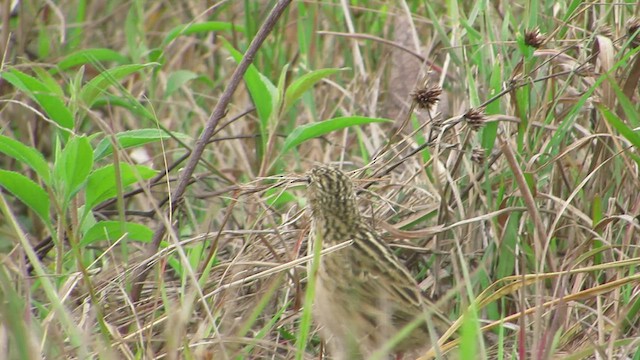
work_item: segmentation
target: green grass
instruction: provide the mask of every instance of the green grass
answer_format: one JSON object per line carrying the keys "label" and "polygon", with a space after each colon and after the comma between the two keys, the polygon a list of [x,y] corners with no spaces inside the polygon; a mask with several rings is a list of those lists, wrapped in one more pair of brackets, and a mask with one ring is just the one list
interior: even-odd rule
{"label": "green grass", "polygon": [[[217,3],[208,10],[202,2],[100,1],[72,3],[21,2],[2,22],[0,84],[0,335],[0,359],[68,358],[316,359],[324,350],[312,318],[313,280],[306,277],[310,255],[304,187],[295,181],[317,163],[342,162],[353,173],[361,193],[362,208],[453,323],[437,350],[405,355],[426,358],[447,350],[451,357],[561,359],[640,358],[638,275],[638,205],[640,43],[635,4],[586,3],[581,1],[479,2],[294,1],[271,27],[262,27],[276,1],[234,1]],[[237,89],[231,79],[258,33],[266,35]],[[443,89],[434,106],[419,106],[415,89]]]}

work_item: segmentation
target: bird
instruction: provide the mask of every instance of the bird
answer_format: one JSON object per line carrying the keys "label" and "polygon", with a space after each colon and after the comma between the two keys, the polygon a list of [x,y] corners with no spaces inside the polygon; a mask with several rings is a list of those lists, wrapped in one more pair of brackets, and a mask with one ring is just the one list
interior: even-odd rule
{"label": "bird", "polygon": [[[320,326],[320,334],[325,341],[332,357],[339,360],[370,359],[375,354],[383,358],[427,347],[448,328],[447,319],[438,312],[435,305],[423,296],[416,281],[409,271],[360,212],[352,180],[341,169],[328,165],[313,167],[307,174],[307,201],[312,225],[311,236],[321,241],[323,249],[352,240],[350,246],[322,255],[317,273],[313,312],[314,318]],[[404,328],[412,325],[413,329],[408,335],[390,345],[388,341]]]}

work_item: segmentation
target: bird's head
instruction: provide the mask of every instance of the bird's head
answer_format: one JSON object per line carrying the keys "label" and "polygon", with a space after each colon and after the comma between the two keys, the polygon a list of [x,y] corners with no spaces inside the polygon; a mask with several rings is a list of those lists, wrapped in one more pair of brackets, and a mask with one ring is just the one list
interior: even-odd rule
{"label": "bird's head", "polygon": [[330,218],[339,220],[343,222],[348,222],[359,217],[352,180],[343,172],[335,167],[327,166],[318,166],[308,172],[308,187],[307,192],[309,205],[314,217],[320,217],[326,219]]}

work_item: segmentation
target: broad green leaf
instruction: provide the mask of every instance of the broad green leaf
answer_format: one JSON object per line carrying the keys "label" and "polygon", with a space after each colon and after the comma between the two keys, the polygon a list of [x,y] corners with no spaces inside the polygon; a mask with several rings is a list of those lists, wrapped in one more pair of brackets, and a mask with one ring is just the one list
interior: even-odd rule
{"label": "broad green leaf", "polygon": [[460,346],[459,353],[461,358],[472,359],[477,357],[477,344],[480,325],[475,304],[471,304],[464,314],[462,325],[460,329]]}
{"label": "broad green leaf", "polygon": [[285,93],[284,108],[285,114],[295,102],[307,91],[311,88],[319,81],[340,71],[343,71],[347,69],[330,68],[328,69],[322,69],[310,72],[295,80],[289,85]]}
{"label": "broad green leaf", "polygon": [[119,81],[133,73],[145,68],[160,65],[157,63],[150,63],[146,64],[137,64],[123,65],[103,72],[87,83],[80,92],[80,98],[87,107],[92,107],[99,95],[106,92],[107,88],[111,86],[115,86],[119,85]]}
{"label": "broad green leaf", "polygon": [[625,117],[626,117],[625,121],[630,127],[635,128],[640,127],[640,112],[637,108],[637,103],[631,101],[625,94],[623,90],[619,87],[617,83],[612,81],[610,83],[612,87],[616,94],[617,99],[621,108],[623,109]]}
{"label": "broad green leaf", "polygon": [[53,175],[53,179],[59,192],[62,196],[61,200],[67,203],[75,193],[81,189],[91,170],[93,165],[93,151],[88,139],[84,136],[80,137],[73,137],[66,145],[55,161]]}
{"label": "broad green leaf", "polygon": [[42,219],[44,223],[50,226],[51,224],[49,212],[50,202],[47,192],[36,183],[24,175],[12,171],[0,170],[0,185],[26,205],[36,213]]}
{"label": "broad green leaf", "polygon": [[38,26],[37,47],[37,59],[45,59],[49,57],[51,49],[56,48],[59,42],[59,37],[52,34],[51,30],[48,26],[44,26],[44,23],[40,23],[36,22]]}
{"label": "broad green leaf", "polygon": [[179,70],[174,72],[170,73],[167,79],[167,84],[164,95],[165,99],[169,97],[182,86],[188,82],[199,77],[199,75],[193,72],[186,70]]}
{"label": "broad green leaf", "polygon": [[[246,84],[257,111],[261,126],[261,134],[265,140],[266,138],[267,123],[273,111],[278,94],[276,87],[270,80],[260,73],[254,65],[250,65],[244,76]],[[227,41],[223,38],[220,38],[225,48],[229,51],[236,62],[240,63],[244,55],[237,50]]]}
{"label": "broad green leaf", "polygon": [[113,50],[104,48],[94,48],[92,49],[86,49],[78,51],[67,56],[57,63],[57,67],[52,70],[53,74],[62,70],[66,70],[74,67],[91,63],[92,64],[98,62],[103,63],[110,62],[114,62],[117,64],[125,64],[129,62],[129,58]]}
{"label": "broad green leaf", "polygon": [[[116,134],[115,137],[120,147],[124,149],[141,146],[142,145],[162,140],[167,140],[172,138],[172,136],[161,130],[157,129],[140,129],[136,130],[127,131]],[[113,150],[110,139],[109,138],[105,138],[98,144],[94,153],[94,159],[97,161],[111,154]],[[187,135],[173,132],[173,136],[184,140],[190,139]]]}
{"label": "broad green leaf", "polygon": [[114,107],[122,107],[128,110],[134,114],[143,118],[151,121],[155,124],[157,121],[156,116],[137,100],[127,97],[115,96],[107,94],[99,98],[94,102],[94,106],[99,107],[107,105]]}
{"label": "broad green leaf", "polygon": [[43,155],[37,150],[20,142],[0,134],[0,152],[32,168],[41,179],[48,185],[50,181],[50,173],[48,165]]}
{"label": "broad green leaf", "polygon": [[74,123],[72,114],[61,97],[57,95],[55,91],[48,88],[45,83],[15,69],[12,69],[7,72],[0,73],[0,77],[4,79],[20,90],[24,92],[40,106],[49,117],[52,120],[60,126],[67,129],[73,129]]}
{"label": "broad green leaf", "polygon": [[209,22],[204,22],[178,26],[169,31],[162,43],[162,47],[165,46],[176,38],[180,36],[221,31],[233,31],[244,32],[244,27],[225,22],[221,22],[211,21]]}
{"label": "broad green leaf", "polygon": [[59,83],[59,79],[54,78],[49,72],[43,69],[38,67],[34,67],[33,70],[36,74],[38,79],[46,86],[49,91],[58,96],[58,98],[63,99],[65,98],[65,93]]}
{"label": "broad green leaf", "polygon": [[287,136],[284,143],[282,153],[284,153],[307,140],[321,136],[337,130],[343,129],[351,126],[371,123],[386,122],[390,122],[393,120],[381,118],[374,118],[359,116],[348,116],[344,117],[334,118],[320,122],[309,124],[298,127]]}
{"label": "broad green leaf", "polygon": [[103,221],[96,224],[86,232],[80,243],[81,246],[86,246],[96,242],[105,240],[114,241],[119,239],[126,234],[128,239],[130,240],[147,243],[151,241],[153,235],[153,231],[144,225],[136,223],[112,221]]}
{"label": "broad green leaf", "polygon": [[93,212],[86,210],[88,208],[84,205],[80,205],[78,209],[78,214],[82,214],[80,220],[80,230],[83,234],[87,232],[87,231],[98,223],[98,221],[95,216]]}
{"label": "broad green leaf", "polygon": [[[287,83],[289,68],[289,64],[285,64],[281,70],[277,85],[276,92],[277,95],[274,101],[274,109],[281,109],[282,105],[282,100],[284,99],[286,83]],[[273,116],[270,120],[274,120]]]}
{"label": "broad green leaf", "polygon": [[287,191],[281,191],[283,189],[275,188],[273,189],[269,189],[265,192],[265,196],[266,202],[269,207],[273,207],[277,208],[290,202],[297,198],[291,193]]}
{"label": "broad green leaf", "polygon": [[148,61],[152,62],[156,62],[160,64],[160,68],[165,66],[167,60],[165,56],[165,52],[160,48],[154,48],[149,50],[147,54]]}
{"label": "broad green leaf", "polygon": [[598,105],[597,107],[603,115],[606,120],[624,137],[634,146],[638,149],[640,149],[640,134],[639,134],[630,128],[615,114],[609,110],[606,106],[602,105]]}
{"label": "broad green leaf", "polygon": [[[115,164],[111,164],[96,170],[89,175],[86,188],[86,201],[85,206],[87,210],[91,210],[96,205],[106,200],[116,196],[118,183],[116,180]],[[125,187],[135,183],[140,179],[144,180],[151,178],[158,172],[148,167],[137,165],[132,165],[125,163],[120,164],[121,185]]]}

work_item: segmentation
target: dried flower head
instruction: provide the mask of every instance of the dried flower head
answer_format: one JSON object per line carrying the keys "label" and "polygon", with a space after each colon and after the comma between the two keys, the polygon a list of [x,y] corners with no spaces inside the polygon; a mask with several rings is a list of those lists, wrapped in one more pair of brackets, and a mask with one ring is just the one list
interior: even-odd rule
{"label": "dried flower head", "polygon": [[484,112],[485,109],[483,107],[479,108],[473,108],[467,111],[463,116],[467,123],[470,128],[475,131],[479,130],[484,124],[486,119]]}
{"label": "dried flower head", "polygon": [[633,47],[637,47],[640,46],[640,18],[633,18],[628,21],[626,25],[627,29],[627,36],[631,38],[631,43]]}
{"label": "dried flower head", "polygon": [[525,44],[532,47],[537,48],[541,47],[543,43],[547,40],[546,36],[540,32],[539,28],[535,28],[535,29],[525,31],[524,40]]}
{"label": "dried flower head", "polygon": [[484,163],[485,159],[485,153],[484,149],[480,148],[473,148],[472,151],[471,156],[471,160],[475,163],[482,165]]}
{"label": "dried flower head", "polygon": [[417,104],[419,108],[429,110],[439,101],[439,98],[442,93],[442,88],[436,86],[432,86],[415,90],[411,95],[413,99],[413,101]]}

